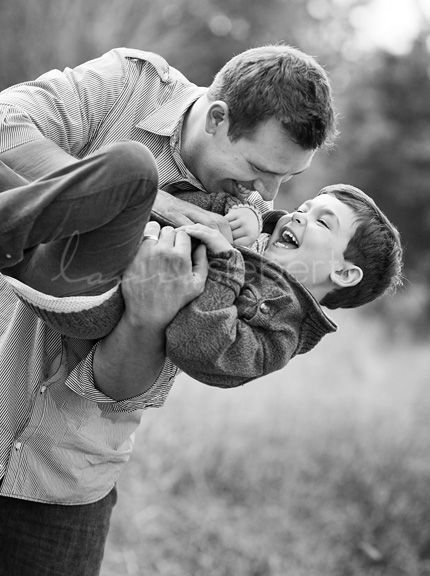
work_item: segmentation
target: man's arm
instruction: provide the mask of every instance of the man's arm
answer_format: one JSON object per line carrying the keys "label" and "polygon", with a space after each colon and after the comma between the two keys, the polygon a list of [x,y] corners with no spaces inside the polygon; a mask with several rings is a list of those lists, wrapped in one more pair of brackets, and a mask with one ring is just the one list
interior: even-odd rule
{"label": "man's arm", "polygon": [[165,359],[165,329],[180,309],[196,297],[203,291],[207,274],[207,261],[204,248],[200,247],[195,255],[194,265],[191,256],[191,244],[189,236],[183,232],[175,232],[172,228],[166,227],[161,230],[157,223],[151,222],[146,227],[145,234],[159,235],[159,241],[145,238],[135,258],[123,276],[122,289],[126,307],[123,317],[111,334],[101,341],[96,350],[93,363],[94,377],[97,388],[110,397],[118,401],[134,397],[144,393],[153,385],[163,366]]}
{"label": "man's arm", "polygon": [[[218,229],[231,243],[233,240],[230,225],[227,219],[221,214],[211,212],[206,209],[194,204],[176,197],[169,193],[163,190],[159,190],[152,209],[154,213],[168,220],[175,226],[179,226],[197,223],[203,224],[211,228]],[[190,199],[192,193],[189,193]]]}

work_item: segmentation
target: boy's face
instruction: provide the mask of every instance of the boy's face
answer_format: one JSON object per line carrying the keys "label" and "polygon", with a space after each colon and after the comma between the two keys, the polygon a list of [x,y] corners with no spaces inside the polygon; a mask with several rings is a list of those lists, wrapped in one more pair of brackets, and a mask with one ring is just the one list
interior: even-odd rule
{"label": "boy's face", "polygon": [[296,211],[284,216],[279,219],[269,241],[265,254],[268,259],[276,262],[295,277],[318,297],[336,286],[332,284],[338,284],[337,279],[345,278],[345,270],[349,265],[345,260],[343,255],[348,243],[356,230],[355,215],[352,209],[330,194],[322,194],[302,204]]}
{"label": "boy's face", "polygon": [[204,149],[200,151],[199,160],[193,171],[208,192],[222,191],[245,200],[253,190],[257,190],[265,201],[273,200],[278,193],[280,185],[309,167],[314,154],[314,150],[305,150],[288,138],[280,123],[273,118],[258,125],[254,133],[232,141],[228,135],[229,122],[227,110],[214,106],[213,115],[208,114],[206,128],[207,136]]}

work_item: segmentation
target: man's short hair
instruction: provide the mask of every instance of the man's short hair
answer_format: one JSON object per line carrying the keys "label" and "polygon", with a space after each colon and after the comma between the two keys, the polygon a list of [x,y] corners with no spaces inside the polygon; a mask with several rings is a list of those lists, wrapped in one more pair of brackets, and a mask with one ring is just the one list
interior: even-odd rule
{"label": "man's short hair", "polygon": [[352,237],[349,241],[343,255],[346,260],[360,267],[363,272],[363,278],[356,286],[332,289],[322,300],[321,304],[331,309],[357,307],[370,302],[385,293],[394,292],[402,283],[402,249],[399,232],[371,198],[359,189],[353,186],[341,184],[324,187],[318,194],[330,194],[352,209],[356,217],[356,228]]}
{"label": "man's short hair", "polygon": [[288,136],[297,144],[306,150],[313,150],[330,143],[336,134],[332,92],[327,74],[314,58],[291,46],[279,44],[253,48],[239,54],[227,62],[216,75],[208,90],[208,97],[212,100],[223,100],[229,106],[229,136],[232,140],[251,135],[259,123],[274,118],[281,122]]}

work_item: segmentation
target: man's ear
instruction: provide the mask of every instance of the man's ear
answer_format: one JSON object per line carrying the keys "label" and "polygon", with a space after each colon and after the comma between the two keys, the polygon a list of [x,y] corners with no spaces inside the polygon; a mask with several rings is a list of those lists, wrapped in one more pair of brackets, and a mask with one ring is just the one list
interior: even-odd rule
{"label": "man's ear", "polygon": [[207,133],[211,134],[215,134],[219,128],[223,123],[226,123],[228,129],[228,105],[223,101],[219,100],[211,103],[207,111],[206,115],[206,119],[205,128]]}
{"label": "man's ear", "polygon": [[363,273],[362,269],[358,266],[352,263],[345,261],[343,267],[333,271],[330,274],[330,278],[333,283],[340,288],[344,288],[351,287],[357,285],[361,281],[363,277]]}

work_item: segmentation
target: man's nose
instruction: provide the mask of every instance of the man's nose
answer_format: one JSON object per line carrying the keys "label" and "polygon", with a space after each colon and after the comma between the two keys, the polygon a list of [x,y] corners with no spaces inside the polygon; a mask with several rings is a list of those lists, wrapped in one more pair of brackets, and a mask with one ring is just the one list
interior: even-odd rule
{"label": "man's nose", "polygon": [[262,197],[265,201],[270,201],[274,200],[278,193],[281,183],[285,180],[280,176],[271,176],[267,175],[269,176],[258,178],[254,183],[254,188]]}

